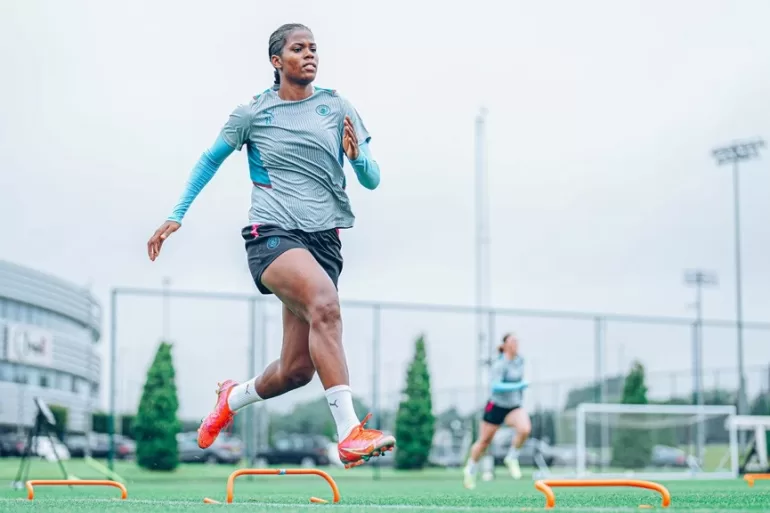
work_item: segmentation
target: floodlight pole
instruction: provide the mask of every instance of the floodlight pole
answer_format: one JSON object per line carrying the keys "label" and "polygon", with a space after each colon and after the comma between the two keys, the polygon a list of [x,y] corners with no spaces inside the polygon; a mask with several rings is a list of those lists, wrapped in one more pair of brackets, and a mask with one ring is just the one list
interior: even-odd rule
{"label": "floodlight pole", "polygon": [[117,335],[117,298],[118,292],[114,287],[111,291],[110,314],[110,378],[109,405],[110,413],[108,419],[108,434],[109,438],[108,461],[108,466],[109,470],[114,471],[114,462],[116,451],[115,440],[116,392],[116,357],[117,343],[116,339]]}
{"label": "floodlight pole", "polygon": [[[487,185],[485,163],[485,146],[484,137],[487,109],[481,108],[475,119],[475,175],[474,173],[476,234],[475,249],[475,305],[477,310],[475,314],[477,363],[476,364],[476,410],[480,416],[480,408],[483,401],[482,368],[484,364],[485,342],[483,315],[480,310],[488,306],[489,298],[488,261],[489,253],[488,249],[489,239],[487,217]],[[486,336],[491,337],[492,333]]]}
{"label": "floodlight pole", "polygon": [[748,414],[744,365],[743,344],[742,280],[741,271],[741,245],[740,222],[740,197],[739,162],[759,158],[759,150],[765,146],[765,141],[760,139],[746,142],[736,142],[713,150],[712,154],[716,160],[718,165],[724,165],[731,164],[733,176],[735,253],[736,295],[736,320],[739,381],[738,414]]}
{"label": "floodlight pole", "polygon": [[[704,403],[703,392],[703,326],[702,303],[702,292],[703,286],[714,285],[718,283],[716,275],[707,271],[698,269],[685,272],[685,283],[696,287],[696,299],[695,303],[696,317],[693,333],[693,374],[695,398],[695,403],[702,407]],[[697,451],[699,462],[703,464],[705,453],[705,433],[703,416],[699,416],[696,427],[697,437]]]}

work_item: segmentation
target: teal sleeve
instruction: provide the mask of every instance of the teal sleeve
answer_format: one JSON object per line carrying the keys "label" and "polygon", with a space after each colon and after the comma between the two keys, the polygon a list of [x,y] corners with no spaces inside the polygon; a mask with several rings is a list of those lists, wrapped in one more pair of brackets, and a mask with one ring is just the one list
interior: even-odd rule
{"label": "teal sleeve", "polygon": [[359,182],[363,186],[368,189],[373,190],[378,187],[380,180],[380,170],[378,164],[373,158],[369,147],[368,142],[363,142],[359,147],[359,155],[357,159],[349,161],[354,169]]}
{"label": "teal sleeve", "polygon": [[492,388],[493,392],[506,392],[524,389],[528,387],[528,383],[526,381],[514,382],[505,382],[500,381],[493,383]]}
{"label": "teal sleeve", "polygon": [[172,213],[167,219],[181,224],[182,220],[193,201],[198,195],[204,187],[212,178],[224,161],[235,149],[227,143],[221,135],[219,135],[212,146],[203,153],[191,172],[185,187]]}

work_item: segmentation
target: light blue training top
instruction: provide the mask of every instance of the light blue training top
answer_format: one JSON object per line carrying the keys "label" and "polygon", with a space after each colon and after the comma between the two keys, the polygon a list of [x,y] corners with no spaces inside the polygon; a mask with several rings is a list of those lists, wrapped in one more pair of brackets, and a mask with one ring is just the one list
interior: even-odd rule
{"label": "light blue training top", "polygon": [[529,385],[523,379],[523,369],[524,363],[523,359],[519,356],[509,359],[504,355],[500,355],[498,359],[493,363],[490,372],[491,392],[490,401],[496,405],[505,408],[515,408],[522,406],[523,396],[523,390]]}
{"label": "light blue training top", "polygon": [[353,124],[359,144],[359,157],[350,162],[360,183],[368,189],[375,189],[380,183],[380,170],[369,149],[370,135],[357,112],[350,103],[333,90],[316,88],[311,96],[299,101],[283,101],[274,88],[254,97],[248,104],[239,105],[231,114],[211,148],[204,152],[190,174],[184,190],[169,219],[180,223],[194,200],[232,152],[246,146],[252,188],[249,224],[273,224],[287,230],[297,229],[310,232],[352,227],[355,219],[345,190],[346,180],[343,169],[345,155],[342,145],[344,117],[349,116]]}

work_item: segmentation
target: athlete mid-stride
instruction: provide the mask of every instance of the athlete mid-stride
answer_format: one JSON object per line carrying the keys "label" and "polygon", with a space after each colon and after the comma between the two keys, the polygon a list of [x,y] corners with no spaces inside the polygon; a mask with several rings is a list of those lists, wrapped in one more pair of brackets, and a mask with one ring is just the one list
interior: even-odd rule
{"label": "athlete mid-stride", "polygon": [[524,390],[528,385],[523,379],[523,360],[519,353],[519,342],[514,334],[506,334],[498,348],[499,358],[492,364],[490,380],[491,394],[484,410],[478,439],[471,448],[471,453],[464,470],[464,487],[471,489],[475,488],[479,461],[488,448],[495,434],[504,422],[515,430],[515,436],[504,461],[514,479],[521,479],[521,473],[518,457],[518,451],[531,433],[531,422],[529,416],[522,406]]}
{"label": "athlete mid-stride", "polygon": [[274,86],[233,111],[211,148],[201,156],[173,213],[148,241],[149,258],[155,261],[165,240],[181,226],[182,219],[192,202],[230,154],[246,145],[252,189],[249,225],[241,230],[254,283],[262,294],[275,294],[283,304],[283,337],[281,357],[267,366],[261,375],[240,384],[231,379],[219,384],[217,404],[198,429],[198,446],[209,447],[241,408],[306,385],[318,373],[337,429],[339,458],[349,468],[394,448],[395,438],[365,427],[369,414],[361,422],[354,410],[345,353],[342,342],[342,325],[337,287],[343,264],[339,230],[352,227],[355,219],[345,190],[344,157],[351,163],[360,184],[373,191],[380,183],[380,170],[369,149],[370,135],[354,107],[335,91],[313,87],[318,67],[317,47],[312,32],[302,24],[283,25],[270,36],[269,55],[276,74]]}

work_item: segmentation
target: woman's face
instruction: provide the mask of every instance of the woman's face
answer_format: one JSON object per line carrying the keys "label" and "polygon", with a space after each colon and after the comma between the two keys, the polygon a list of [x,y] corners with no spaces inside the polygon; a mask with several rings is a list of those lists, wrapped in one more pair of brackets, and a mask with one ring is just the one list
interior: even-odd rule
{"label": "woman's face", "polygon": [[515,335],[509,335],[506,339],[504,347],[505,352],[510,355],[517,355],[518,351],[518,344],[519,346],[518,340]]}
{"label": "woman's face", "polygon": [[313,34],[306,30],[294,30],[288,36],[280,57],[273,55],[273,65],[280,68],[284,79],[289,82],[305,85],[312,83],[316,77],[318,65],[318,57],[316,44],[314,40]]}

